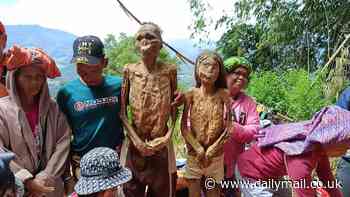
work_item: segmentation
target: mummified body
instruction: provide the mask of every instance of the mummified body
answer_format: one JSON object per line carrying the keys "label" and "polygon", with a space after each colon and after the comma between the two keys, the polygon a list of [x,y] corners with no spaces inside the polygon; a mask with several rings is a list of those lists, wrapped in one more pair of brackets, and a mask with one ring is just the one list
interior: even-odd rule
{"label": "mummified body", "polygon": [[[173,173],[176,173],[175,157],[172,145],[170,140],[175,120],[175,109],[170,106],[173,99],[176,88],[176,66],[157,62],[160,50],[162,46],[160,31],[159,27],[152,23],[145,23],[136,34],[136,46],[141,55],[141,62],[125,66],[122,99],[123,111],[122,120],[127,131],[127,135],[131,143],[126,142],[125,147],[127,147],[126,154],[126,166],[130,168],[133,172],[133,179],[124,186],[124,194],[129,197],[135,197],[144,196],[146,186],[148,186],[148,195],[159,197],[173,196],[174,177]],[[127,104],[129,104],[132,122],[130,125],[125,117]],[[171,115],[173,120],[172,128],[168,128],[167,124]]]}
{"label": "mummified body", "polygon": [[172,65],[168,65],[160,63],[158,64],[157,73],[149,73],[140,62],[139,64],[131,64],[126,67],[126,71],[128,75],[130,83],[129,104],[131,108],[133,126],[135,129],[139,137],[144,141],[150,141],[158,137],[164,136],[167,132],[167,122],[170,116],[171,108],[171,102],[175,86],[176,72],[176,67]]}
{"label": "mummified body", "polygon": [[[209,177],[214,178],[216,182],[222,181],[224,174],[223,146],[231,132],[231,125],[229,109],[229,105],[230,101],[228,93],[223,88],[225,86],[222,60],[219,55],[213,52],[206,51],[197,58],[195,71],[196,75],[197,87],[185,94],[186,100],[182,120],[181,130],[186,142],[188,149],[187,163],[185,176],[189,183],[190,197],[200,197],[201,186],[200,181],[202,177]],[[217,189],[207,191],[207,196],[219,196],[220,191]]]}
{"label": "mummified body", "polygon": [[[224,102],[223,98],[226,92],[223,90],[218,91],[217,93],[210,97],[203,95],[200,89],[196,88],[191,91],[188,96],[190,96],[193,98],[188,98],[192,100],[190,114],[191,130],[193,134],[198,141],[203,147],[206,151],[211,145],[213,145],[223,132],[224,130],[224,124],[223,120],[224,114]],[[217,149],[214,156],[218,156],[222,154],[222,147],[217,145]],[[189,146],[188,154],[195,156],[195,152],[191,146]]]}

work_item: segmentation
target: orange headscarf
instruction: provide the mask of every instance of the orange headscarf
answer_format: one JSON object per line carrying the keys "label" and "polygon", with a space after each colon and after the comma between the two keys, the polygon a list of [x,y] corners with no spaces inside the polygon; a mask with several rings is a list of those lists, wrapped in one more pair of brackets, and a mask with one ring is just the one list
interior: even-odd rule
{"label": "orange headscarf", "polygon": [[44,70],[47,77],[50,78],[54,78],[60,76],[61,76],[61,74],[54,60],[49,56],[41,49],[37,48],[32,49],[24,48],[14,45],[13,47],[9,49],[6,57],[4,63],[6,66],[8,70],[14,70],[24,66],[33,65],[33,64],[39,66]]}

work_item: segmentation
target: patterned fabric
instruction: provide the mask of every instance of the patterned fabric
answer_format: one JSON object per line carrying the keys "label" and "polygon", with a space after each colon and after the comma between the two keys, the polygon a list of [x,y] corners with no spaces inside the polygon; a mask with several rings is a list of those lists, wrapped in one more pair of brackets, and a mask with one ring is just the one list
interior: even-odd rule
{"label": "patterned fabric", "polygon": [[277,147],[284,151],[288,155],[296,155],[313,150],[316,144],[320,144],[325,150],[330,151],[337,149],[337,148],[350,145],[350,111],[345,110],[337,106],[330,106],[322,109],[317,113],[314,116],[311,120],[297,123],[277,125],[263,129],[262,132],[265,133],[265,137],[260,140],[258,144],[260,147],[273,146]]}
{"label": "patterned fabric", "polygon": [[106,190],[111,189],[118,186],[131,180],[132,176],[131,172],[129,169],[121,167],[118,154],[112,149],[104,147],[100,147],[92,150],[82,157],[80,165],[81,171],[81,176],[76,185],[75,188],[76,193],[80,195],[85,195],[100,192]]}
{"label": "patterned fabric", "polygon": [[24,66],[26,66],[34,64],[38,66],[43,69],[47,77],[52,79],[61,76],[61,74],[54,60],[40,48],[35,48],[31,49],[20,47],[16,45],[15,45],[9,49],[4,61],[3,64],[5,64],[8,70],[15,70]]}
{"label": "patterned fabric", "polygon": [[231,72],[235,70],[237,68],[241,66],[245,67],[249,72],[250,74],[252,71],[252,66],[248,60],[243,57],[230,57],[224,61],[224,65],[226,72],[230,73]]}

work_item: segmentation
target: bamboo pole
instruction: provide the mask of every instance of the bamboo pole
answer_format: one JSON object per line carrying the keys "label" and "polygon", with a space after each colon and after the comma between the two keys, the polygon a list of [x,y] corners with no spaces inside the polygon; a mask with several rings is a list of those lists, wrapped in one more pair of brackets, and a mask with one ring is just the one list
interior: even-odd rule
{"label": "bamboo pole", "polygon": [[[162,40],[162,43],[176,54],[176,56],[184,62],[186,61],[187,62],[193,65],[195,65],[195,63],[191,60],[182,54],[177,50],[169,44]],[[139,25],[142,25],[141,19],[140,21],[128,8],[127,10],[126,6],[119,0],[117,0],[120,6],[126,14],[128,16],[135,20]]]}

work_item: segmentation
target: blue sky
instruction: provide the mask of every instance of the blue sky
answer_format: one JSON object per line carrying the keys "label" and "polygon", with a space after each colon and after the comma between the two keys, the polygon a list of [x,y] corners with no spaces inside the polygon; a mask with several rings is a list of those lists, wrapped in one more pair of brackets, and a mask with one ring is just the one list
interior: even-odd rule
{"label": "blue sky", "polygon": [[[123,11],[119,7],[116,0],[102,0],[98,1],[94,0],[0,0],[0,19],[5,25],[24,24],[37,24],[46,27],[63,30],[79,36],[82,35],[93,34],[104,38],[108,33],[117,34],[124,32],[128,34],[134,34],[139,26],[134,21],[127,17]],[[191,31],[188,27],[191,23],[193,19],[190,10],[188,0],[122,0],[129,9],[143,21],[151,21],[157,23],[163,30],[163,35],[165,39],[186,39],[190,37]],[[207,14],[211,16],[221,16],[224,10],[233,5],[233,0],[208,0],[214,8]],[[222,32],[218,31],[213,31],[211,38],[214,40],[220,37]]]}
{"label": "blue sky", "polygon": [[0,5],[12,5],[16,4],[17,0],[1,0],[0,3]]}

